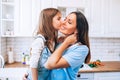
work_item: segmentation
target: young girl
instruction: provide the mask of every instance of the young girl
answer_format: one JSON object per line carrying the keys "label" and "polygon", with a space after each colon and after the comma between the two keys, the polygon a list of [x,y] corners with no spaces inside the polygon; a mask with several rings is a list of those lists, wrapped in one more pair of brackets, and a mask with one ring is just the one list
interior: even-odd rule
{"label": "young girl", "polygon": [[[38,80],[38,68],[37,70],[38,66],[38,62],[40,57],[40,55],[42,52],[45,46],[46,45],[52,54],[53,50],[54,52],[55,46],[55,45],[57,41],[56,38],[57,40],[57,33],[59,32],[57,32],[59,28],[61,25],[61,14],[59,10],[54,8],[48,8],[43,10],[42,10],[40,14],[39,20],[39,24],[36,31],[36,36],[37,36],[33,43],[32,44],[31,51],[30,66],[32,74],[30,75],[28,76],[30,77],[32,75],[32,79],[30,80]],[[40,80],[42,80],[41,78]]]}

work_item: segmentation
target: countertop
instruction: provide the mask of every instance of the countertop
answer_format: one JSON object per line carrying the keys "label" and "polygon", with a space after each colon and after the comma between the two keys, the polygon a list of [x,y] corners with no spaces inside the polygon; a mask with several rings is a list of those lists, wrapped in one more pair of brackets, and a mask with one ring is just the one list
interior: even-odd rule
{"label": "countertop", "polygon": [[[95,72],[120,72],[120,61],[105,61],[101,63],[105,64],[103,65],[105,66],[100,66],[96,68],[97,67],[93,68],[89,68],[85,69],[84,67],[84,69],[80,69],[79,72],[80,73],[84,73],[88,72],[86,73]],[[16,62],[12,64],[5,64],[5,68],[27,68],[30,66],[26,65],[25,65],[19,62]]]}
{"label": "countertop", "polygon": [[5,68],[28,68],[29,66],[30,65],[23,64],[20,62],[15,62],[10,64],[8,63],[5,64]]}
{"label": "countertop", "polygon": [[84,73],[88,72],[86,73],[95,72],[120,72],[120,61],[103,61],[105,62],[101,62],[105,65],[103,66],[96,67],[89,69],[85,69],[87,70],[83,69],[84,70],[80,69],[79,73]]}

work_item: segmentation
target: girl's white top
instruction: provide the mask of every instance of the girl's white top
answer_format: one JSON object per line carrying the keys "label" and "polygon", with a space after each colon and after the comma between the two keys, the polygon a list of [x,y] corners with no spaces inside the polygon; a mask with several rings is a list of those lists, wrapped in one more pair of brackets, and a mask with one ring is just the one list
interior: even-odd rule
{"label": "girl's white top", "polygon": [[[45,46],[44,42],[46,41],[44,37],[44,35],[43,37],[40,33],[35,40],[33,42],[31,46],[31,50],[32,48],[31,52],[30,63],[30,67],[33,68],[37,68],[38,66],[38,62],[40,57],[40,53],[41,54],[43,49]],[[40,39],[40,37],[41,37],[41,38]]]}

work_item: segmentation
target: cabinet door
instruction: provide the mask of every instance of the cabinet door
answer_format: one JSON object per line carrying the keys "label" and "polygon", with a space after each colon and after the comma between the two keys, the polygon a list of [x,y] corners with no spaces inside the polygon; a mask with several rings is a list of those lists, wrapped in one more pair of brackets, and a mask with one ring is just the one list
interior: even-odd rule
{"label": "cabinet door", "polygon": [[98,37],[103,35],[104,33],[104,26],[106,25],[103,24],[104,20],[103,22],[104,19],[103,14],[102,10],[103,12],[103,7],[106,6],[102,4],[103,2],[103,0],[92,0],[91,3],[91,14],[90,19],[91,17],[90,21],[91,20],[89,24],[90,24],[90,36],[94,37]]}
{"label": "cabinet door", "polygon": [[119,31],[120,23],[119,25],[120,17],[120,0],[92,0],[91,3],[91,14],[90,18],[91,16],[90,34],[95,37],[120,37],[120,29]]}
{"label": "cabinet door", "polygon": [[94,80],[119,80],[120,78],[120,72],[105,72],[103,73],[95,73],[94,76]]}
{"label": "cabinet door", "polygon": [[94,76],[94,73],[80,73],[79,75],[78,73],[77,80],[93,80]]}
{"label": "cabinet door", "polygon": [[17,27],[18,29],[19,24],[18,26],[19,21],[19,17],[18,19],[19,13],[18,7],[19,5],[19,1],[17,0],[0,0],[0,24],[1,28],[0,26],[1,30],[1,36],[3,36],[3,37],[16,35],[16,31],[15,33],[16,29]]}
{"label": "cabinet door", "polygon": [[53,5],[54,0],[39,0],[41,1],[40,6],[41,6],[41,10],[45,8],[49,8],[54,6]]}
{"label": "cabinet door", "polygon": [[36,26],[37,28],[40,13],[42,9],[50,7],[52,7],[52,4],[53,0],[46,0],[48,1],[42,0],[20,0],[20,25],[19,30],[20,28],[20,34],[19,32],[20,36],[32,36],[35,28]]}
{"label": "cabinet door", "polygon": [[107,18],[109,18],[108,22],[109,24],[106,28],[106,32],[108,35],[109,37],[109,35],[113,37],[120,37],[120,0],[109,0],[109,6],[108,11],[109,9],[109,15],[108,13],[109,17]]}
{"label": "cabinet door", "polygon": [[33,34],[31,34],[32,32],[32,28],[31,30],[32,24],[32,1],[30,0],[20,0],[20,28],[19,26],[20,33],[19,31],[19,36],[29,36]]}

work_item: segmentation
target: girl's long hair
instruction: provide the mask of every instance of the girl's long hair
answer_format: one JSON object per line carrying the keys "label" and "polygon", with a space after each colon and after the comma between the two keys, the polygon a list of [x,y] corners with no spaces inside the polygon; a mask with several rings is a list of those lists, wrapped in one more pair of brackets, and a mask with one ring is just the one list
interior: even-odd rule
{"label": "girl's long hair", "polygon": [[41,34],[45,37],[46,41],[46,47],[47,45],[51,52],[55,51],[54,50],[54,47],[53,42],[55,42],[56,44],[57,40],[58,32],[57,31],[53,26],[53,18],[57,13],[61,13],[60,12],[58,9],[54,8],[45,8],[47,9],[43,9],[40,14],[39,18],[39,22],[38,26],[36,30],[36,35]]}

